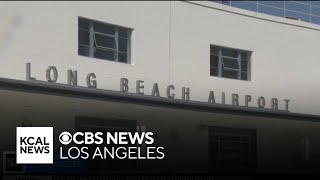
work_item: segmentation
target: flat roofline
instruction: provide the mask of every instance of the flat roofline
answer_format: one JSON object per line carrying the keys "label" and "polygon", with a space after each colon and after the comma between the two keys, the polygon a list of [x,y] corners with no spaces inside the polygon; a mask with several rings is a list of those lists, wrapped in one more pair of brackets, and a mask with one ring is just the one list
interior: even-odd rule
{"label": "flat roofline", "polygon": [[254,18],[271,22],[273,22],[287,25],[299,27],[313,30],[320,31],[320,25],[312,23],[302,21],[292,20],[287,18],[274,16],[272,15],[256,12],[243,9],[226,5],[221,4],[210,1],[180,1],[183,2],[188,3],[194,5],[212,9],[218,10],[235,14],[243,16],[248,17]]}
{"label": "flat roofline", "polygon": [[12,79],[0,78],[0,89],[22,92],[52,95],[94,100],[127,103],[159,107],[179,109],[197,111],[210,112],[224,114],[251,116],[266,117],[272,118],[294,120],[305,121],[320,122],[320,116],[307,114],[295,113],[283,111],[250,107],[237,106],[218,104],[212,104],[205,102],[193,101],[189,100],[189,101],[178,99],[173,99],[161,97],[155,97],[147,95],[140,95],[133,93],[127,93],[111,90],[99,89],[56,83],[51,83],[43,81],[27,81]]}

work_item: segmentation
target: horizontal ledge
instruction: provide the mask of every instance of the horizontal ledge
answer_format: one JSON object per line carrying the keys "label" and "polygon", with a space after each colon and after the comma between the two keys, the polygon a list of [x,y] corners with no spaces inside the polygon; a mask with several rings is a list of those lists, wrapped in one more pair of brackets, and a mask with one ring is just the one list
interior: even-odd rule
{"label": "horizontal ledge", "polygon": [[169,108],[189,110],[195,111],[212,112],[216,113],[238,115],[253,116],[274,118],[281,119],[296,120],[307,121],[320,122],[320,116],[318,115],[302,114],[276,110],[255,108],[251,107],[235,106],[223,104],[212,104],[205,102],[193,101],[189,100],[173,99],[161,97],[155,97],[147,95],[142,95],[117,91],[85,87],[56,83],[51,83],[43,81],[27,81],[12,79],[0,78],[0,89],[32,93],[63,96],[68,97],[72,97],[84,99],[90,99],[102,101],[106,101],[135,104]]}

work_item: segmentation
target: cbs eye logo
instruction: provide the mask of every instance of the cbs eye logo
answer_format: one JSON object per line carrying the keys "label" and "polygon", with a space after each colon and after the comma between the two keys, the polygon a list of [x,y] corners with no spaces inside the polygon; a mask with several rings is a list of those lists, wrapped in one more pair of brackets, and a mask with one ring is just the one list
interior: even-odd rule
{"label": "cbs eye logo", "polygon": [[68,145],[72,140],[72,135],[68,132],[62,132],[59,137],[60,144],[61,143],[64,145]]}

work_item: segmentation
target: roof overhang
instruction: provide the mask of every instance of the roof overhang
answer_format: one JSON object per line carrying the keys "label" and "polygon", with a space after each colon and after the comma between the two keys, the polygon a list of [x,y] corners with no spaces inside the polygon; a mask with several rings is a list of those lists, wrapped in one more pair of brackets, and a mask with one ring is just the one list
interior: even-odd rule
{"label": "roof overhang", "polygon": [[218,104],[211,104],[206,102],[190,101],[178,99],[174,99],[159,97],[155,97],[147,95],[141,95],[133,93],[126,93],[117,91],[83,87],[57,83],[51,83],[43,81],[27,81],[3,78],[0,78],[0,89],[23,92],[53,95],[86,99],[90,99],[102,101],[107,101],[123,103],[128,103],[142,105],[161,107],[168,108],[172,108],[196,111],[212,112],[216,113],[240,115],[251,116],[265,117],[281,119],[296,120],[307,121],[320,122],[320,116],[307,114],[295,113],[284,111],[247,107]]}

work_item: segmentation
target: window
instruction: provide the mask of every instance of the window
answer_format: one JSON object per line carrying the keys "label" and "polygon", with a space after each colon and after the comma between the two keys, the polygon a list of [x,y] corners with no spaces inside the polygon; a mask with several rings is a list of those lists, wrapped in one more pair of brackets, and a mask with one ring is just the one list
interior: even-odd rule
{"label": "window", "polygon": [[214,173],[244,173],[255,172],[256,168],[257,155],[256,154],[256,130],[252,129],[244,129],[224,127],[213,127],[209,126],[209,160],[210,170]]}
{"label": "window", "polygon": [[130,63],[130,43],[131,29],[100,22],[78,17],[78,55],[97,58],[107,60],[115,61],[125,63]]}
{"label": "window", "polygon": [[250,70],[249,65],[250,60],[251,52],[234,49],[215,46],[211,45],[210,50],[210,75],[213,76],[228,78],[235,79],[245,80],[249,80],[249,74]]}

